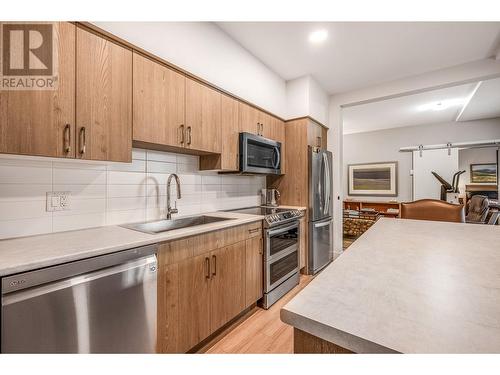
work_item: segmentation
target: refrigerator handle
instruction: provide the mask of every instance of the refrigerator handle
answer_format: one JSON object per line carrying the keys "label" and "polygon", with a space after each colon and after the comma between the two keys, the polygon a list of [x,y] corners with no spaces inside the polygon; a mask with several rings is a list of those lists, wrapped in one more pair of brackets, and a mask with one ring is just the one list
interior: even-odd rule
{"label": "refrigerator handle", "polygon": [[325,215],[328,214],[329,209],[330,195],[330,171],[328,157],[326,153],[323,153],[324,170],[325,172],[324,177],[325,181],[324,188],[324,205],[323,212]]}

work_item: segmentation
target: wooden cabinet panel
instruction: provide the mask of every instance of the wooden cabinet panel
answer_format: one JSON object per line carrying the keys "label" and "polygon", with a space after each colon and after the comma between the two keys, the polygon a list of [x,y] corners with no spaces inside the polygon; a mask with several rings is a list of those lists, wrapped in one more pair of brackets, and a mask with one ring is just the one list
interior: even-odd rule
{"label": "wooden cabinet panel", "polygon": [[215,251],[211,253],[211,284],[210,288],[211,298],[211,331],[214,332],[240,313],[245,307],[245,242],[243,241]]}
{"label": "wooden cabinet panel", "polygon": [[309,146],[318,147],[322,149],[327,149],[327,129],[320,125],[310,120],[309,119],[307,126],[307,141]]}
{"label": "wooden cabinet panel", "polygon": [[306,266],[307,260],[308,249],[307,234],[308,234],[307,221],[306,217],[302,217],[299,221],[299,231],[300,235],[299,248],[299,269],[301,269]]}
{"label": "wooden cabinet panel", "polygon": [[222,115],[221,119],[222,125],[222,143],[221,166],[221,170],[236,171],[239,169],[239,109],[238,101],[223,94],[221,105]]}
{"label": "wooden cabinet panel", "polygon": [[179,308],[178,313],[179,318],[178,325],[179,329],[178,340],[178,348],[181,352],[185,352],[209,336],[211,332],[210,321],[210,278],[209,254],[202,255],[183,261],[178,264],[178,302]]}
{"label": "wooden cabinet panel", "polygon": [[263,296],[263,248],[262,237],[259,236],[246,240],[245,245],[245,270],[246,274],[245,293],[245,303],[246,307],[250,306]]}
{"label": "wooden cabinet panel", "polygon": [[77,80],[76,105],[77,157],[84,159],[131,162],[132,134],[132,51],[87,31],[77,27],[76,82]]}
{"label": "wooden cabinet panel", "polygon": [[260,111],[244,103],[239,102],[239,126],[240,132],[247,132],[253,134],[260,134],[260,119],[259,115]]}
{"label": "wooden cabinet panel", "polygon": [[150,143],[155,143],[169,146],[184,147],[183,137],[185,118],[185,77],[177,72],[134,52],[133,61],[133,140]]}
{"label": "wooden cabinet panel", "polygon": [[54,23],[53,31],[55,38],[54,42],[58,52],[58,85],[56,90],[46,91],[24,91],[0,90],[0,152],[5,153],[60,157],[74,157],[75,151],[75,25],[66,22]]}
{"label": "wooden cabinet panel", "polygon": [[221,99],[222,95],[217,91],[195,81],[187,78],[186,83],[186,147],[196,150],[215,153],[221,153]]}

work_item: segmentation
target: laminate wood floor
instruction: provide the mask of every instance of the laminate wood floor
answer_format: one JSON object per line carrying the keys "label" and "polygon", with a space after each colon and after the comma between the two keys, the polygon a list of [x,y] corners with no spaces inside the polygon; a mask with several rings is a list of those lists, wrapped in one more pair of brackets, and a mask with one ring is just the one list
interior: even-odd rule
{"label": "laminate wood floor", "polygon": [[255,354],[288,353],[293,353],[293,328],[280,320],[280,309],[284,305],[311,281],[313,277],[309,276],[301,275],[299,284],[268,310],[258,308],[255,312],[207,350],[206,353],[223,354],[241,353]]}

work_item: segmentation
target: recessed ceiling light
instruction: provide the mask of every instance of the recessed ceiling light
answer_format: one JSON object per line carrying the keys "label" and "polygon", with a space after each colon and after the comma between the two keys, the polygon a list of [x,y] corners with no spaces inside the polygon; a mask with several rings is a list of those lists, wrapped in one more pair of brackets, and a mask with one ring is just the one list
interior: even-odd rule
{"label": "recessed ceiling light", "polygon": [[467,98],[453,98],[455,99],[450,99],[439,101],[424,104],[419,106],[418,109],[420,111],[430,111],[428,110],[438,111],[445,110],[449,108],[461,106],[466,102]]}
{"label": "recessed ceiling light", "polygon": [[309,34],[309,41],[312,43],[317,44],[323,42],[327,39],[328,35],[328,31],[324,29],[320,29],[312,32]]}

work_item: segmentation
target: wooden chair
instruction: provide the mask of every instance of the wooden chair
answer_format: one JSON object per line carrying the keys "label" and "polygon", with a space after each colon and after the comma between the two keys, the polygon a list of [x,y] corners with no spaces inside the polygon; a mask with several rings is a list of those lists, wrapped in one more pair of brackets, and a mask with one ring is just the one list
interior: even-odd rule
{"label": "wooden chair", "polygon": [[465,220],[464,206],[462,205],[451,204],[440,200],[428,199],[424,199],[401,204],[401,218],[406,219],[427,220],[436,221],[459,222],[463,223]]}

